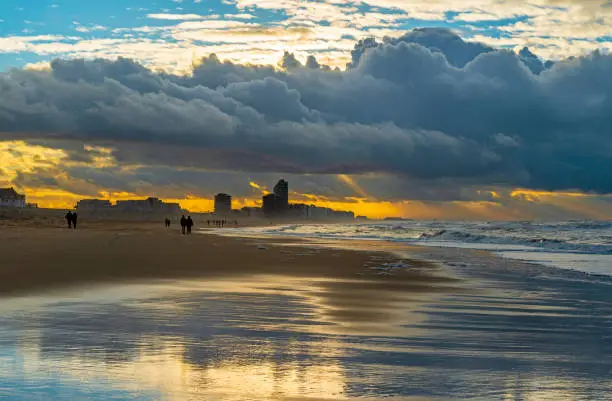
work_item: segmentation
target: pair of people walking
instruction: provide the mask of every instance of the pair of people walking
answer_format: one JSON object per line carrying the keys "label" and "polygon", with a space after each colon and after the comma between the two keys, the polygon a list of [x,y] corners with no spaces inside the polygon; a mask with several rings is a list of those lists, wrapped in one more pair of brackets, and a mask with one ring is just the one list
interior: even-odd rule
{"label": "pair of people walking", "polygon": [[76,212],[69,211],[66,215],[65,217],[67,221],[68,227],[68,228],[72,228],[76,229],[77,227],[77,222],[78,216]]}
{"label": "pair of people walking", "polygon": [[192,233],[192,228],[194,225],[194,223],[190,215],[186,219],[184,215],[181,218],[180,222],[181,226],[181,231],[183,235]]}

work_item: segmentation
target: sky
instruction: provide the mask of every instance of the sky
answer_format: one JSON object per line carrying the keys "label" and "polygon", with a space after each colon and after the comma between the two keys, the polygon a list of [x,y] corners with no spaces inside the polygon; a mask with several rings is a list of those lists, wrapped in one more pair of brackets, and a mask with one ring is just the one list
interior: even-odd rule
{"label": "sky", "polygon": [[328,0],[104,0],[3,0],[0,6],[0,186],[14,186],[44,207],[68,208],[81,198],[125,199],[158,196],[195,211],[210,210],[215,192],[232,193],[236,207],[255,205],[281,176],[289,181],[293,200],[352,211],[365,216],[455,219],[607,219],[612,217],[612,137],[608,131],[612,114],[611,42],[612,8],[607,1],[539,0],[528,2],[513,0],[374,0],[352,1]]}

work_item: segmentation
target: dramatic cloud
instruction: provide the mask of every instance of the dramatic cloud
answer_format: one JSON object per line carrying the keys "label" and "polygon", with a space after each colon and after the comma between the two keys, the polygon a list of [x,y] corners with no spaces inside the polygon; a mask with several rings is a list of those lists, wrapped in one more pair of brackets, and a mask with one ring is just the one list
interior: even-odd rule
{"label": "dramatic cloud", "polygon": [[[63,152],[62,160],[56,164],[66,176],[73,177],[71,190],[89,194],[101,187],[117,191],[134,192],[133,182],[147,182],[170,191],[173,183],[188,182],[189,192],[198,193],[197,187],[211,171],[258,174],[268,180],[280,173],[320,177],[302,190],[322,194],[370,194],[374,199],[495,200],[493,195],[479,196],[475,188],[520,187],[550,191],[569,190],[602,193],[612,192],[612,139],[608,131],[612,109],[611,57],[597,53],[552,64],[542,62],[526,48],[518,54],[475,43],[467,43],[453,33],[436,29],[419,29],[398,39],[361,41],[355,46],[352,63],[346,71],[332,70],[311,57],[304,66],[289,53],[282,60],[283,69],[221,62],[216,56],[207,57],[188,76],[158,73],[130,60],[55,60],[47,71],[13,70],[0,75],[0,133],[5,140],[23,140]],[[41,166],[32,171],[21,171],[16,179],[21,185],[54,185],[68,191],[57,172]],[[338,186],[340,181],[324,177],[339,174],[361,175],[362,191],[351,185]]]}

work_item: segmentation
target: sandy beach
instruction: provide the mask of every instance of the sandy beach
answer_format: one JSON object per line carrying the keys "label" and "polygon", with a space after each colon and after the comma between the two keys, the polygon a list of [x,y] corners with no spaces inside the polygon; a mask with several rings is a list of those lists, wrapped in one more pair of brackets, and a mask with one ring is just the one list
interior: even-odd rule
{"label": "sandy beach", "polygon": [[397,285],[420,290],[439,284],[450,284],[453,280],[427,274],[427,267],[434,271],[436,267],[415,259],[408,263],[424,267],[419,274],[403,271],[396,273],[392,285],[373,270],[364,268],[369,265],[398,262],[398,258],[381,252],[365,252],[323,249],[307,251],[300,247],[290,247],[291,240],[248,239],[232,238],[201,234],[181,235],[177,228],[165,229],[154,223],[96,222],[85,224],[77,230],[52,227],[0,227],[0,252],[3,266],[0,270],[0,293],[4,294],[57,288],[89,282],[200,277],[220,277],[240,275],[278,274],[336,279],[370,279],[382,286]]}
{"label": "sandy beach", "polygon": [[0,397],[23,399],[39,393],[41,399],[86,399],[335,400],[358,399],[438,400],[603,399],[611,390],[605,379],[610,367],[604,356],[612,355],[608,340],[611,280],[600,277],[592,280],[576,272],[499,259],[486,251],[428,248],[383,242],[318,240],[293,238],[224,236],[214,230],[183,237],[176,226],[168,230],[156,222],[83,221],[78,230],[69,230],[58,219],[6,221],[0,227]]}

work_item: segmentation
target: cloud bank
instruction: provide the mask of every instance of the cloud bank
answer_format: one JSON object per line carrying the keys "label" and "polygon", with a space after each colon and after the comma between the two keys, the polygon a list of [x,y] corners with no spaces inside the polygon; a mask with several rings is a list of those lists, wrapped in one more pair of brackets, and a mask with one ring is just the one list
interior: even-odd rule
{"label": "cloud bank", "polygon": [[204,59],[188,76],[157,73],[131,60],[54,60],[49,71],[15,70],[0,74],[0,135],[6,140],[20,139],[63,148],[75,160],[88,160],[92,153],[79,145],[83,143],[109,147],[116,166],[129,166],[284,174],[377,174],[395,178],[400,183],[424,181],[457,185],[521,187],[548,190],[573,190],[612,193],[612,136],[608,133],[612,110],[612,57],[596,53],[551,64],[543,62],[526,49],[519,54],[476,43],[468,43],[449,31],[421,28],[391,41],[364,40],[356,43],[351,63],[345,72],[324,67],[312,58],[304,66],[288,53],[281,62],[285,69],[222,62],[214,55]]}

